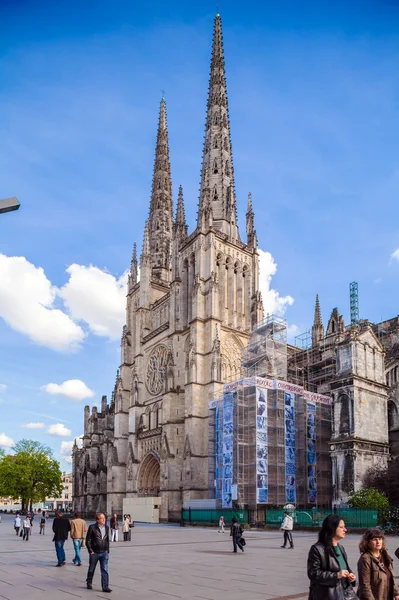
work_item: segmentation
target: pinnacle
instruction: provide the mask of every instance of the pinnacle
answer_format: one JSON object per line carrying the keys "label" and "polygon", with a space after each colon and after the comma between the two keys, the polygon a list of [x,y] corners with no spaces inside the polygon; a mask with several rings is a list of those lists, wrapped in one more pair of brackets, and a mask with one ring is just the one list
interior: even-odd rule
{"label": "pinnacle", "polygon": [[321,325],[322,323],[320,307],[319,298],[318,294],[316,294],[315,312],[314,319],[314,325]]}

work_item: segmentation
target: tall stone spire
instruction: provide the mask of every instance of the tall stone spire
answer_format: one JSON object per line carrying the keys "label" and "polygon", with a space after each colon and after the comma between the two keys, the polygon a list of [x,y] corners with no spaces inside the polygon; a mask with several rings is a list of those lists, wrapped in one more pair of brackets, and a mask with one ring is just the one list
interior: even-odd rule
{"label": "tall stone spire", "polygon": [[248,192],[248,206],[246,216],[246,225],[247,241],[247,245],[251,248],[257,248],[257,237],[255,227],[255,223],[254,218],[255,220],[252,204],[252,194]]}
{"label": "tall stone spire", "polygon": [[170,282],[170,271],[173,213],[172,191],[169,155],[169,148],[165,99],[162,98],[160,105],[159,119],[157,137],[149,218],[148,222],[150,251],[153,277],[158,280]]}
{"label": "tall stone spire", "polygon": [[239,239],[234,181],[234,177],[228,108],[223,47],[221,19],[218,13],[214,22],[213,45],[211,63],[204,145],[201,178],[198,219],[198,226],[202,227],[204,210],[212,209],[212,224],[216,228],[227,234],[230,239]]}
{"label": "tall stone spire", "polygon": [[316,298],[314,318],[314,323],[312,327],[312,345],[313,347],[317,346],[320,341],[324,338],[324,327],[322,323],[320,307],[319,298],[317,293]]}

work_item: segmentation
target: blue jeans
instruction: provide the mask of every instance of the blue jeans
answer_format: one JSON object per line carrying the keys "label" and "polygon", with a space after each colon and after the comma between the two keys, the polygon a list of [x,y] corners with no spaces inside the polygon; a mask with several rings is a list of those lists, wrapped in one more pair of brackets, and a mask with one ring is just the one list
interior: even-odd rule
{"label": "blue jeans", "polygon": [[75,552],[75,556],[73,560],[74,563],[81,564],[82,562],[80,553],[80,549],[82,545],[83,539],[74,538],[72,541],[73,541],[74,548]]}
{"label": "blue jeans", "polygon": [[55,541],[55,548],[58,561],[58,564],[61,565],[65,562],[65,555],[64,546],[65,540],[57,540],[59,541]]}
{"label": "blue jeans", "polygon": [[237,551],[237,545],[242,551],[243,549],[243,547],[240,541],[241,537],[241,535],[237,535],[239,536],[233,536],[233,547],[235,554]]}
{"label": "blue jeans", "polygon": [[103,591],[109,587],[108,566],[109,552],[103,552],[101,553],[95,553],[89,555],[89,567],[86,580],[88,584],[92,584],[94,574],[98,561],[100,562],[101,580],[101,584]]}

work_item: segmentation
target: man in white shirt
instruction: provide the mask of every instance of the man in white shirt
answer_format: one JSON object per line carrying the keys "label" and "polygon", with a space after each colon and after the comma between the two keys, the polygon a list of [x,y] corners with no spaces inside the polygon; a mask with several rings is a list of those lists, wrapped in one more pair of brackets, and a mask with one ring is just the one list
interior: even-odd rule
{"label": "man in white shirt", "polygon": [[287,542],[289,542],[290,546],[289,546],[291,549],[294,548],[293,540],[292,536],[293,524],[293,520],[288,511],[285,511],[284,515],[284,519],[282,523],[281,528],[284,532],[284,541],[282,546],[280,547],[285,548],[287,547]]}
{"label": "man in white shirt", "polygon": [[16,532],[16,537],[17,535],[18,537],[21,526],[21,519],[19,515],[20,514],[17,514],[14,520],[14,528]]}

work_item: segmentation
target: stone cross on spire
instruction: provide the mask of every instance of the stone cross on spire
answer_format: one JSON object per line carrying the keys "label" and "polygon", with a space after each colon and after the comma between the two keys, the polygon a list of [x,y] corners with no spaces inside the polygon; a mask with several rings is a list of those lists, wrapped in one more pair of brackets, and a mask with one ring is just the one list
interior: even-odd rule
{"label": "stone cross on spire", "polygon": [[324,327],[322,322],[319,299],[318,294],[316,294],[316,298],[314,318],[314,323],[312,327],[312,347],[317,346],[320,341],[324,338]]}
{"label": "stone cross on spire", "polygon": [[201,227],[203,213],[209,202],[212,208],[213,226],[225,233],[232,239],[239,239],[234,181],[234,175],[230,134],[230,128],[226,84],[221,21],[220,15],[216,14],[214,23],[213,44],[211,63],[204,145],[201,178],[198,219],[198,226]]}
{"label": "stone cross on spire", "polygon": [[152,275],[156,279],[168,282],[170,278],[170,270],[173,215],[173,208],[171,178],[169,155],[169,148],[165,99],[163,97],[160,104],[159,119],[157,137],[150,209],[148,223],[148,229],[152,270]]}

